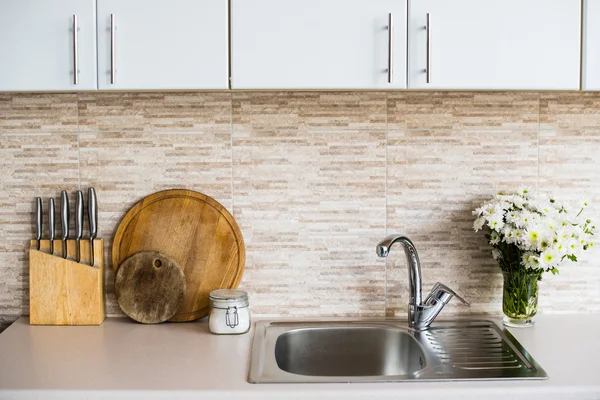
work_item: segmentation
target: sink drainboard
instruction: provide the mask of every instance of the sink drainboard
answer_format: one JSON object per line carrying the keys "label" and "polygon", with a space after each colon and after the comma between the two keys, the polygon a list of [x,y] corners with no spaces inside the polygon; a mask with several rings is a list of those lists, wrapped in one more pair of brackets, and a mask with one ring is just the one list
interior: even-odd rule
{"label": "sink drainboard", "polygon": [[502,370],[526,368],[531,370],[532,366],[525,357],[520,357],[500,336],[496,331],[485,325],[475,325],[461,328],[452,327],[446,328],[432,328],[425,336],[439,358],[440,363],[467,370]]}

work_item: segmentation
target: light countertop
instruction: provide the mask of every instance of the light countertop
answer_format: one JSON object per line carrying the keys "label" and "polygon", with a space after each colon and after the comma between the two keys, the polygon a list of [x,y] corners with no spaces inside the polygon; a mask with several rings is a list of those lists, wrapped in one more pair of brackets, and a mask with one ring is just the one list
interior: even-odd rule
{"label": "light countertop", "polygon": [[169,323],[158,325],[142,325],[125,318],[109,318],[100,326],[29,326],[27,317],[19,319],[0,335],[0,399],[27,398],[61,399],[72,398],[98,399],[105,398],[147,399],[151,398],[254,399],[425,399],[437,398],[466,400],[471,399],[600,399],[600,368],[596,365],[600,359],[600,314],[583,315],[538,315],[534,328],[509,330],[548,373],[550,379],[542,381],[417,382],[334,384],[251,384],[247,382],[248,367],[253,334],[222,336],[209,334],[207,320],[188,323]]}

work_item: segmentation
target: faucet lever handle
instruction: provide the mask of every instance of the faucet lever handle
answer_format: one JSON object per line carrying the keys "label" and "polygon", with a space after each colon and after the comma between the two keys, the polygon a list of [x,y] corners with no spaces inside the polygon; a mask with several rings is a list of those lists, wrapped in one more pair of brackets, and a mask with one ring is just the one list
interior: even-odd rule
{"label": "faucet lever handle", "polygon": [[440,301],[446,304],[450,301],[453,295],[466,306],[470,306],[470,304],[460,296],[453,290],[444,284],[437,282],[434,286],[431,292],[426,299],[425,303],[429,305],[434,301]]}

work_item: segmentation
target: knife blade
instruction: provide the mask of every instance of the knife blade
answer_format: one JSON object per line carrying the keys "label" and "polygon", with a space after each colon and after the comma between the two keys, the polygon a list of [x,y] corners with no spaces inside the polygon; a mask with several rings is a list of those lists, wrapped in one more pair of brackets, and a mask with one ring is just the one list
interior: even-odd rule
{"label": "knife blade", "polygon": [[77,191],[76,206],[76,231],[75,236],[76,242],[77,260],[78,264],[81,260],[80,247],[80,240],[83,234],[83,212],[84,214],[83,205],[83,192],[80,190]]}
{"label": "knife blade", "polygon": [[69,235],[69,206],[67,193],[64,189],[61,193],[61,221],[62,243],[62,250],[63,258],[67,259],[67,242]]}
{"label": "knife blade", "polygon": [[55,203],[53,198],[52,197],[49,201],[49,219],[48,223],[49,227],[50,252],[51,256],[54,252],[54,248],[55,228]]}
{"label": "knife blade", "polygon": [[43,213],[42,206],[42,200],[40,197],[36,197],[36,230],[37,246],[37,250],[39,251],[41,246],[42,232],[42,226],[43,220],[42,211]]}
{"label": "knife blade", "polygon": [[93,266],[94,264],[94,240],[97,235],[97,225],[98,219],[97,200],[95,190],[92,186],[92,188],[88,188],[88,215],[90,231],[90,265]]}

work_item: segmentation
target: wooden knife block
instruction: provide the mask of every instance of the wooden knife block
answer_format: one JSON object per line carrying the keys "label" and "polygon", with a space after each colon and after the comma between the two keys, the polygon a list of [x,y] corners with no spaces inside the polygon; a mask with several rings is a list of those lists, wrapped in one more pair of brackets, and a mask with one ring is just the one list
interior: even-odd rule
{"label": "wooden knife block", "polygon": [[50,240],[41,240],[39,251],[37,240],[31,240],[30,248],[30,325],[100,325],[105,318],[104,291],[104,239],[94,239],[94,266],[90,266],[90,241],[82,239],[80,243],[80,263],[76,263],[76,240],[67,240],[67,259],[62,258],[62,240],[54,240],[54,253],[50,255]]}

